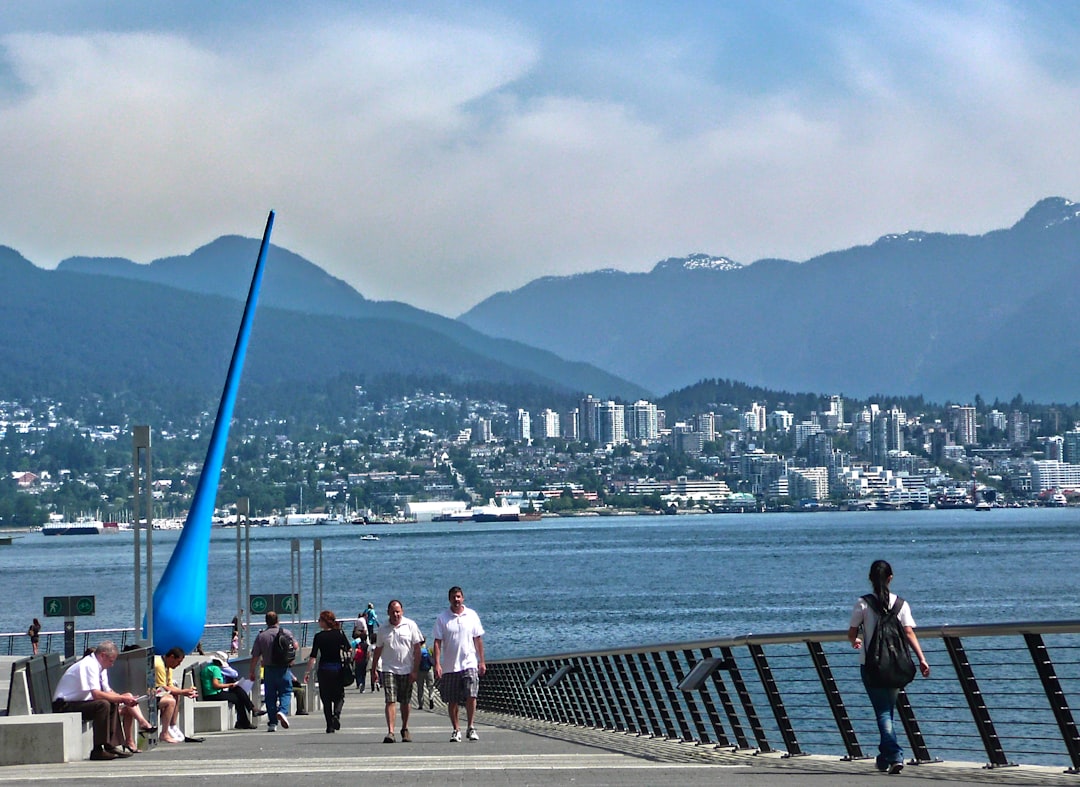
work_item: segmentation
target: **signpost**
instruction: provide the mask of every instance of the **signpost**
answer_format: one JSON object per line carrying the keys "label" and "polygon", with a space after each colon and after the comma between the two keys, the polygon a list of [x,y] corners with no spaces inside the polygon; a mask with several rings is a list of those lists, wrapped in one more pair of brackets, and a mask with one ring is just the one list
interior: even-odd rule
{"label": "signpost", "polygon": [[249,610],[252,615],[263,615],[270,610],[282,615],[293,615],[299,607],[299,594],[287,593],[285,594],[249,594]]}
{"label": "signpost", "polygon": [[46,596],[43,600],[43,614],[47,617],[65,617],[64,640],[65,657],[69,658],[75,656],[75,616],[91,616],[95,614],[96,608],[96,597],[92,595],[78,595],[74,596]]}

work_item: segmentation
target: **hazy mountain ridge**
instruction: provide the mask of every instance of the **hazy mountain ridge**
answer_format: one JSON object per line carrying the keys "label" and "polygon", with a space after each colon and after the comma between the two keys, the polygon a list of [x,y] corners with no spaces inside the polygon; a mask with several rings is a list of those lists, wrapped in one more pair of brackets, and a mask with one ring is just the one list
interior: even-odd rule
{"label": "hazy mountain ridge", "polygon": [[[827,253],[806,261],[765,260],[729,269],[691,269],[666,261],[647,274],[580,274],[572,278],[547,277],[484,301],[459,318],[481,331],[531,341],[563,356],[587,361],[655,390],[670,390],[706,377],[721,377],[773,388],[846,392],[858,396],[884,390],[939,399],[970,399],[976,392],[1008,399],[1016,393],[1047,400],[1073,401],[1080,381],[1080,315],[1064,305],[1080,267],[1080,206],[1059,197],[1039,201],[1012,227],[976,236],[917,231],[884,235],[872,244]],[[1039,336],[1047,330],[1060,340],[1048,347]]]}
{"label": "hazy mountain ridge", "polygon": [[[539,381],[557,389],[610,391],[610,395],[633,397],[645,394],[644,389],[582,362],[567,362],[550,352],[507,339],[489,337],[457,321],[398,302],[369,300],[344,281],[334,277],[313,263],[287,249],[274,245],[269,249],[259,308],[273,308],[306,314],[390,323],[380,330],[387,331],[399,324],[402,330],[420,329],[458,346],[465,353],[489,359],[492,364],[519,370],[522,380]],[[232,235],[219,238],[187,255],[171,256],[143,265],[120,258],[72,257],[61,262],[56,271],[141,281],[234,300],[246,297],[259,240]],[[438,364],[438,373],[452,373],[452,351],[446,362]],[[400,367],[400,359],[394,359],[389,365]],[[423,374],[423,368],[417,364],[416,373]]]}
{"label": "hazy mountain ridge", "polygon": [[[174,414],[210,408],[220,394],[259,242],[253,241],[253,250],[234,266],[244,268],[241,291],[229,297],[199,293],[121,275],[74,272],[75,264],[53,272],[38,268],[13,250],[0,247],[0,290],[7,296],[0,318],[0,397],[16,399],[39,396],[68,400],[78,397],[124,398],[129,403]],[[488,351],[473,350],[446,333],[414,323],[378,317],[347,317],[282,309],[261,300],[256,316],[241,391],[241,400],[254,399],[260,416],[276,410],[287,415],[306,409],[304,396],[325,398],[327,390],[346,390],[334,381],[344,378],[363,383],[391,379],[418,386],[453,384],[486,396],[497,390],[528,400],[548,401],[543,391],[566,394],[599,389],[610,381],[613,394],[635,396],[641,389],[583,364],[565,362],[547,353],[504,340],[488,339],[461,325],[456,328]],[[505,363],[493,356],[514,354],[543,360],[534,367]],[[100,263],[111,272],[132,272],[123,261]],[[273,288],[273,272],[268,269],[264,283]]]}

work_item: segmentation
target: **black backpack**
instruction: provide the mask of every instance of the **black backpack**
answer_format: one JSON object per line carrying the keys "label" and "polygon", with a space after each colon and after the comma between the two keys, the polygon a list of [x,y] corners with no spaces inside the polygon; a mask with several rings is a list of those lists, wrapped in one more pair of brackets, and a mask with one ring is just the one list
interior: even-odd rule
{"label": "black backpack", "polygon": [[905,601],[898,595],[890,610],[883,610],[877,597],[872,594],[867,594],[862,597],[878,616],[878,621],[870,640],[866,646],[865,663],[865,673],[867,685],[878,688],[899,689],[904,687],[914,679],[916,671],[911,655],[910,646],[898,616]]}
{"label": "black backpack", "polygon": [[290,666],[294,661],[296,657],[296,649],[295,644],[291,636],[283,629],[279,627],[278,632],[273,636],[270,658],[272,666],[285,667]]}

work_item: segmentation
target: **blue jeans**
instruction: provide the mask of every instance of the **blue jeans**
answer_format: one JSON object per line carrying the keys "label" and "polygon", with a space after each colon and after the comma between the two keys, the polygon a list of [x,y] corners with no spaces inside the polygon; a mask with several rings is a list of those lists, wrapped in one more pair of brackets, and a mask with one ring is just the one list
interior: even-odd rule
{"label": "blue jeans", "polygon": [[871,702],[875,715],[880,735],[879,754],[876,761],[879,768],[886,767],[892,763],[903,763],[903,751],[897,740],[894,728],[894,711],[900,689],[894,689],[873,687],[866,684],[866,670],[864,665],[861,669],[864,686]]}
{"label": "blue jeans", "polygon": [[276,726],[278,711],[288,715],[292,693],[292,683],[288,667],[263,666],[263,684],[268,726]]}

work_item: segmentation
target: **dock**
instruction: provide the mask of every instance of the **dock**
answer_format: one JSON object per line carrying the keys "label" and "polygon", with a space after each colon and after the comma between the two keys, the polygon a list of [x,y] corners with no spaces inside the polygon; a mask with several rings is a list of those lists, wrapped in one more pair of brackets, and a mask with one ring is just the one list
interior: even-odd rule
{"label": "dock", "polygon": [[[854,787],[885,776],[874,771],[873,760],[847,761],[832,756],[786,757],[779,754],[738,753],[705,745],[529,720],[480,711],[477,718],[478,742],[449,742],[450,725],[443,708],[412,710],[410,721],[411,743],[384,744],[383,693],[360,692],[353,688],[347,691],[341,731],[327,735],[321,710],[291,718],[291,729],[268,733],[262,718],[259,729],[206,734],[202,743],[162,744],[130,758],[108,762],[90,761],[51,765],[10,766],[0,769],[0,785],[67,784],[126,784],[183,785],[257,781],[257,777],[276,774],[276,781],[336,780],[337,784],[355,784],[370,780],[389,785],[474,785],[478,787],[573,784],[579,787],[606,785],[649,787],[662,784],[710,787],[729,785]],[[974,783],[1004,785],[1075,784],[1075,777],[1058,768],[1026,766],[986,770],[978,764],[953,762],[908,766],[903,773],[904,784]]]}

